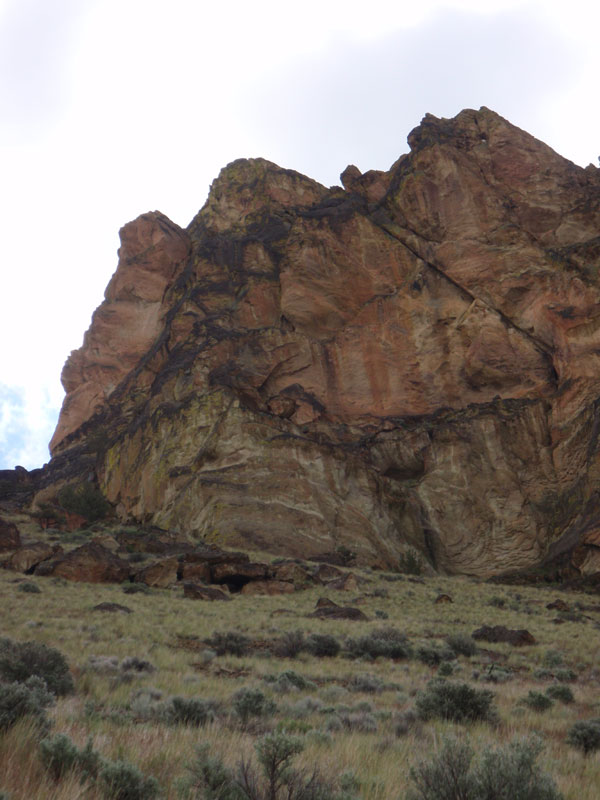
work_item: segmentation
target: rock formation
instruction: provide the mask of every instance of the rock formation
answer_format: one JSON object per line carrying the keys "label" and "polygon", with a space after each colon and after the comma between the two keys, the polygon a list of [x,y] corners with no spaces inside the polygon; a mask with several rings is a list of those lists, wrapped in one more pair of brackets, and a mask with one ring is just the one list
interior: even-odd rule
{"label": "rock formation", "polygon": [[64,369],[65,403],[51,444],[53,459],[41,478],[38,501],[48,498],[64,483],[94,476],[119,515],[220,545],[254,547],[303,558],[344,547],[356,552],[358,562],[394,568],[408,547],[417,548],[436,570],[486,576],[567,557],[574,574],[598,571],[600,560],[598,436],[600,432],[600,171],[579,168],[486,108],[464,111],[450,121],[428,115],[408,137],[410,149],[386,172],[345,169],[341,186],[328,189],[299,174],[260,159],[234,161],[220,173],[203,208],[184,231],[160,213],[145,214],[122,229],[119,265],[80,349],[71,354]]}

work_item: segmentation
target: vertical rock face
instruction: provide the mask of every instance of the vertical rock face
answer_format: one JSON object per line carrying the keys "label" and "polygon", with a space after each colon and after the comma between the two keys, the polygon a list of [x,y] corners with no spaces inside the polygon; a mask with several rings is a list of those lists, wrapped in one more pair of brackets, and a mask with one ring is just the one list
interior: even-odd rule
{"label": "vertical rock face", "polygon": [[572,570],[589,570],[600,531],[598,456],[600,377],[600,176],[596,168],[581,169],[486,108],[446,120],[428,116],[409,136],[410,151],[385,172],[345,169],[343,187],[330,189],[261,159],[234,161],[219,174],[206,204],[184,232],[159,213],[146,214],[123,229],[119,265],[81,349],[71,355],[62,374],[67,396],[52,444],[53,459],[46,475],[47,491],[66,475],[94,467],[101,486],[120,514],[230,545],[254,545],[277,552],[304,556],[348,546],[365,562],[393,567],[408,544],[419,549],[437,570],[484,575],[531,566],[576,549]]}

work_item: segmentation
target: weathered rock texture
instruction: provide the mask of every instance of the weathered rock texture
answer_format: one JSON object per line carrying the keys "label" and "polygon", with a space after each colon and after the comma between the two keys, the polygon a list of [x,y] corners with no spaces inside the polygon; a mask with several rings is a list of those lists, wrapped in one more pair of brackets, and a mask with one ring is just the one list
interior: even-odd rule
{"label": "weathered rock texture", "polygon": [[328,189],[303,176],[260,159],[233,161],[214,182],[206,204],[185,231],[158,213],[145,214],[122,229],[119,266],[80,349],[71,354],[62,376],[67,393],[40,499],[62,483],[95,470],[99,484],[120,515],[230,546],[256,546],[283,554],[307,557],[343,546],[355,551],[359,562],[394,567],[406,546],[417,547],[437,570],[485,575],[528,567],[567,554],[574,574],[599,569],[600,520],[598,436],[600,432],[600,171],[578,167],[484,107],[449,120],[428,116],[408,137],[410,148],[387,172],[344,170],[342,188]]}

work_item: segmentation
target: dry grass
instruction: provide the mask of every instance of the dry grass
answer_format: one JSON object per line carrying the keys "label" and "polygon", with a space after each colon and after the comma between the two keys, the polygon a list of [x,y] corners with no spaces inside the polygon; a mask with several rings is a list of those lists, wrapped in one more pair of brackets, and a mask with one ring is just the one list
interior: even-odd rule
{"label": "dry grass", "polygon": [[[79,747],[92,735],[95,747],[108,759],[127,759],[158,779],[168,800],[178,798],[176,785],[200,742],[209,741],[212,751],[234,766],[242,754],[251,755],[259,732],[281,723],[307,729],[305,749],[296,763],[309,767],[317,763],[323,772],[333,777],[352,770],[360,781],[360,796],[366,800],[403,798],[411,765],[438,746],[443,735],[457,728],[470,736],[476,749],[535,733],[541,736],[546,746],[539,763],[554,777],[567,800],[596,800],[600,783],[600,756],[585,758],[564,743],[567,730],[576,720],[600,715],[598,704],[598,611],[585,611],[587,621],[554,624],[557,614],[544,606],[557,597],[556,590],[529,587],[507,588],[460,578],[390,579],[376,572],[353,570],[365,579],[360,597],[329,593],[338,603],[359,603],[369,622],[315,620],[306,617],[326,590],[314,588],[285,597],[235,597],[231,603],[205,603],[183,599],[181,589],[126,595],[119,586],[76,584],[50,578],[31,578],[41,589],[40,595],[18,591],[20,576],[0,571],[1,635],[20,640],[36,640],[61,649],[69,662],[76,681],[76,695],[60,700],[51,712],[55,732],[67,733]],[[539,644],[525,649],[490,643],[473,658],[458,657],[455,677],[494,690],[501,723],[495,728],[485,724],[457,726],[437,721],[419,725],[400,738],[395,734],[395,716],[412,708],[415,695],[437,671],[417,661],[354,661],[341,657],[319,659],[304,653],[295,659],[277,659],[261,648],[241,657],[204,658],[204,639],[217,631],[239,631],[254,640],[268,642],[293,629],[334,634],[340,641],[392,625],[406,633],[412,644],[439,644],[450,633],[470,633],[484,623],[531,630]],[[176,695],[214,699],[230,712],[232,695],[243,686],[258,687],[277,702],[278,713],[244,731],[229,713],[201,729],[145,719],[131,712],[133,693],[148,686],[161,692],[164,700]],[[10,792],[12,800],[83,798],[84,792],[74,775],[54,784],[39,762],[34,730],[25,722],[0,735],[0,789]],[[566,667],[576,671],[573,705],[556,704],[541,714],[519,703],[531,688],[543,692],[550,682],[536,678],[535,671],[544,667],[548,651],[559,651]],[[309,696],[328,708],[369,703],[378,728],[375,733],[345,730],[327,732],[329,716],[318,709],[300,712],[297,703]],[[101,674],[88,668],[90,656],[139,657],[157,667],[153,674]],[[279,693],[265,678],[290,668],[317,684],[308,690]],[[348,691],[354,674],[367,672],[379,678],[387,688],[376,694]],[[493,660],[513,673],[510,680],[496,684],[484,682]],[[132,614],[96,612],[92,607],[107,600],[132,608]],[[570,602],[594,603],[585,595],[562,595]],[[434,604],[439,593],[451,594],[454,603]],[[85,798],[101,797],[86,788]]]}

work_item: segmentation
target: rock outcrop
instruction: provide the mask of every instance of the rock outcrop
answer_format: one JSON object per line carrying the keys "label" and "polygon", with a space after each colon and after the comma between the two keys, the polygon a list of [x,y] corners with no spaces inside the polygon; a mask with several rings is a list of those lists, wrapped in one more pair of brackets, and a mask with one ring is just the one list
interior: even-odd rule
{"label": "rock outcrop", "polygon": [[121,516],[220,544],[251,547],[302,558],[347,547],[360,563],[393,568],[408,546],[417,549],[436,571],[486,575],[527,568],[564,555],[574,575],[596,568],[600,521],[598,436],[600,431],[600,171],[579,168],[485,107],[447,120],[428,115],[407,138],[411,149],[386,172],[345,169],[342,187],[329,188],[261,159],[233,161],[215,180],[206,204],[185,231],[158,213],[145,214],[121,230],[120,262],[80,350],[71,354],[62,376],[67,393],[38,498],[47,498],[60,485],[95,473],[99,486]]}

